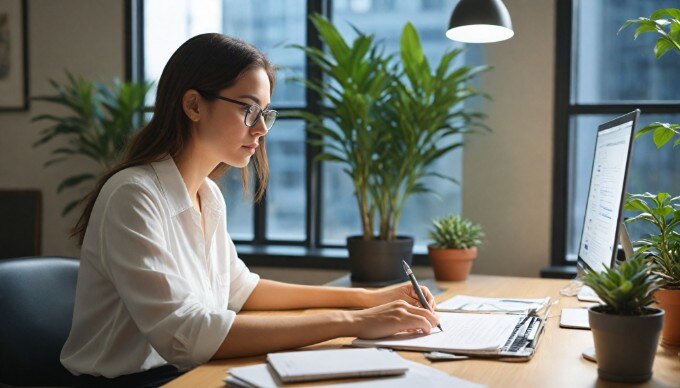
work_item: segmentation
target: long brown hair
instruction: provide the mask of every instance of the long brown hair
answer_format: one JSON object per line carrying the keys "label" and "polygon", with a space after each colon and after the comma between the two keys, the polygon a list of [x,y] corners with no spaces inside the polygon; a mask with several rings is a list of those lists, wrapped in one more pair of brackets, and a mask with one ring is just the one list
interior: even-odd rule
{"label": "long brown hair", "polygon": [[[101,177],[92,191],[80,201],[86,205],[79,219],[71,231],[70,237],[78,237],[78,243],[82,245],[88,223],[96,200],[102,188],[108,179],[121,170],[162,160],[168,154],[174,158],[181,153],[190,137],[190,122],[182,108],[182,97],[187,90],[194,89],[216,94],[222,89],[232,86],[244,72],[256,68],[263,68],[268,76],[272,93],[275,81],[274,67],[260,51],[249,43],[216,33],[198,35],[188,40],[178,48],[168,61],[159,80],[152,120],[146,126],[129,139],[126,145],[122,161]],[[269,175],[269,169],[264,136],[254,155],[253,163],[259,184],[253,200],[259,201],[264,195]],[[210,178],[214,180],[228,170],[228,165],[221,163],[210,173]],[[248,185],[248,167],[242,169],[242,180],[245,193]]]}

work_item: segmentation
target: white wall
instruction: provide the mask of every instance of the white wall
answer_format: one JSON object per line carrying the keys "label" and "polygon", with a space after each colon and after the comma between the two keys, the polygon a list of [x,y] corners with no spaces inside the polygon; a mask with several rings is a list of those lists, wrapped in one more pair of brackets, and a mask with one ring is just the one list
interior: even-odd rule
{"label": "white wall", "polygon": [[484,62],[495,67],[483,76],[481,88],[492,96],[493,100],[484,104],[484,110],[488,117],[486,123],[494,130],[492,134],[473,137],[464,152],[463,214],[484,226],[487,233],[487,243],[481,248],[473,272],[478,273],[529,276],[537,276],[541,268],[550,264],[552,184],[554,78],[555,0],[504,0],[512,18],[515,36],[510,40],[485,46]]}
{"label": "white wall", "polygon": [[[123,1],[97,0],[29,0],[27,4],[28,22],[29,96],[54,94],[48,82],[49,77],[63,83],[66,70],[93,80],[104,81],[124,75],[124,10]],[[38,189],[42,191],[43,201],[42,255],[78,256],[78,251],[74,242],[67,239],[67,231],[75,221],[75,212],[67,218],[61,218],[61,209],[73,198],[74,192],[56,195],[57,185],[67,176],[83,170],[82,162],[75,162],[43,168],[43,163],[49,159],[49,150],[59,147],[58,142],[37,148],[32,148],[32,143],[38,139],[38,133],[47,124],[30,122],[31,117],[44,113],[64,113],[50,104],[42,102],[31,102],[29,110],[20,112],[0,112],[0,189]]]}
{"label": "white wall", "polygon": [[[485,62],[496,67],[483,77],[482,88],[495,98],[484,107],[489,117],[487,122],[494,130],[494,134],[472,138],[464,153],[463,213],[486,227],[488,237],[473,270],[478,273],[537,276],[540,268],[549,264],[552,166],[554,40],[555,0],[505,0],[512,16],[516,35],[510,41],[485,46]],[[122,0],[28,0],[30,96],[52,93],[47,78],[63,81],[65,69],[93,80],[107,81],[116,76],[122,77],[124,70],[124,8]],[[41,165],[50,157],[46,151],[57,144],[35,149],[30,147],[45,124],[28,121],[36,114],[57,112],[47,103],[33,102],[28,112],[0,112],[0,189],[40,189],[43,194],[43,254],[77,256],[78,250],[73,241],[67,239],[67,232],[75,220],[75,214],[63,219],[60,211],[75,193],[56,195],[56,187],[63,178],[84,168],[77,162],[45,168]],[[343,273],[338,271],[255,268],[267,277],[321,284]]]}

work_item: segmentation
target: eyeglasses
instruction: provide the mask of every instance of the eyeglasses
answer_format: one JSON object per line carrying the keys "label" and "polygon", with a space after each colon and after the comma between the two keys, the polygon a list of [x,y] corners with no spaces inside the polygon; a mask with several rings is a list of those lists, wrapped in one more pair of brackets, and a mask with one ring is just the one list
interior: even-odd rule
{"label": "eyeglasses", "polygon": [[244,124],[249,127],[255,126],[261,116],[264,118],[265,126],[268,132],[271,129],[277,117],[278,112],[274,110],[264,110],[257,104],[249,104],[215,94],[199,91],[200,94],[205,96],[214,98],[240,105],[246,107],[244,120]]}

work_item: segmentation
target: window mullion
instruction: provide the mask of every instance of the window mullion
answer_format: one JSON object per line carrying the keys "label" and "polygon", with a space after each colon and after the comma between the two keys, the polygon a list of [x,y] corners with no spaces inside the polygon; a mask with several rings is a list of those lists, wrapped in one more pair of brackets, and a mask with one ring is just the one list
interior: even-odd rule
{"label": "window mullion", "polygon": [[555,37],[556,41],[555,101],[553,157],[553,205],[552,222],[551,261],[553,265],[566,265],[566,245],[568,168],[569,128],[570,90],[571,81],[573,4],[573,0],[558,0],[556,11],[556,26]]}
{"label": "window mullion", "polygon": [[[313,161],[321,151],[321,147],[309,143],[310,140],[319,139],[318,135],[305,131],[306,147],[306,226],[306,245],[311,248],[315,248],[320,244],[321,228],[321,217],[320,213],[321,203],[321,166]],[[307,16],[306,23],[306,46],[324,49],[321,40],[311,20]],[[329,13],[330,7],[328,0],[307,0],[307,12],[308,16],[314,13],[318,13],[330,17]],[[318,112],[321,105],[319,104],[320,96],[313,90],[305,87],[306,101],[306,110],[314,114]],[[320,79],[322,75],[321,70],[306,56],[305,78],[310,79]]]}

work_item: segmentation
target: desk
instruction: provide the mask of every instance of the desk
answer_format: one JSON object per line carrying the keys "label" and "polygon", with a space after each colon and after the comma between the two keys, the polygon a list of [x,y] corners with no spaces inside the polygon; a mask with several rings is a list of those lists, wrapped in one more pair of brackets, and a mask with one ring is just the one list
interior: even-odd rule
{"label": "desk", "polygon": [[[438,296],[437,300],[442,301],[456,294],[495,297],[535,297],[550,296],[560,301],[552,307],[546,329],[533,359],[528,362],[505,362],[476,359],[430,363],[420,352],[398,352],[402,357],[429,365],[455,376],[494,387],[608,387],[617,385],[597,379],[597,365],[581,358],[581,350],[594,344],[590,330],[559,329],[559,315],[562,308],[585,305],[574,297],[559,296],[559,289],[569,282],[565,280],[474,275],[464,282],[440,282],[440,287],[448,289],[445,293]],[[211,362],[196,368],[170,383],[166,387],[223,387],[227,369],[238,366],[244,366],[264,362],[265,356]],[[677,355],[680,349],[659,347],[655,360],[652,379],[642,386],[680,386],[680,359]],[[351,343],[352,338],[340,338],[309,347],[307,349],[334,348]],[[282,315],[291,314],[310,314],[328,310],[305,310],[292,312],[243,313],[250,314]]]}

